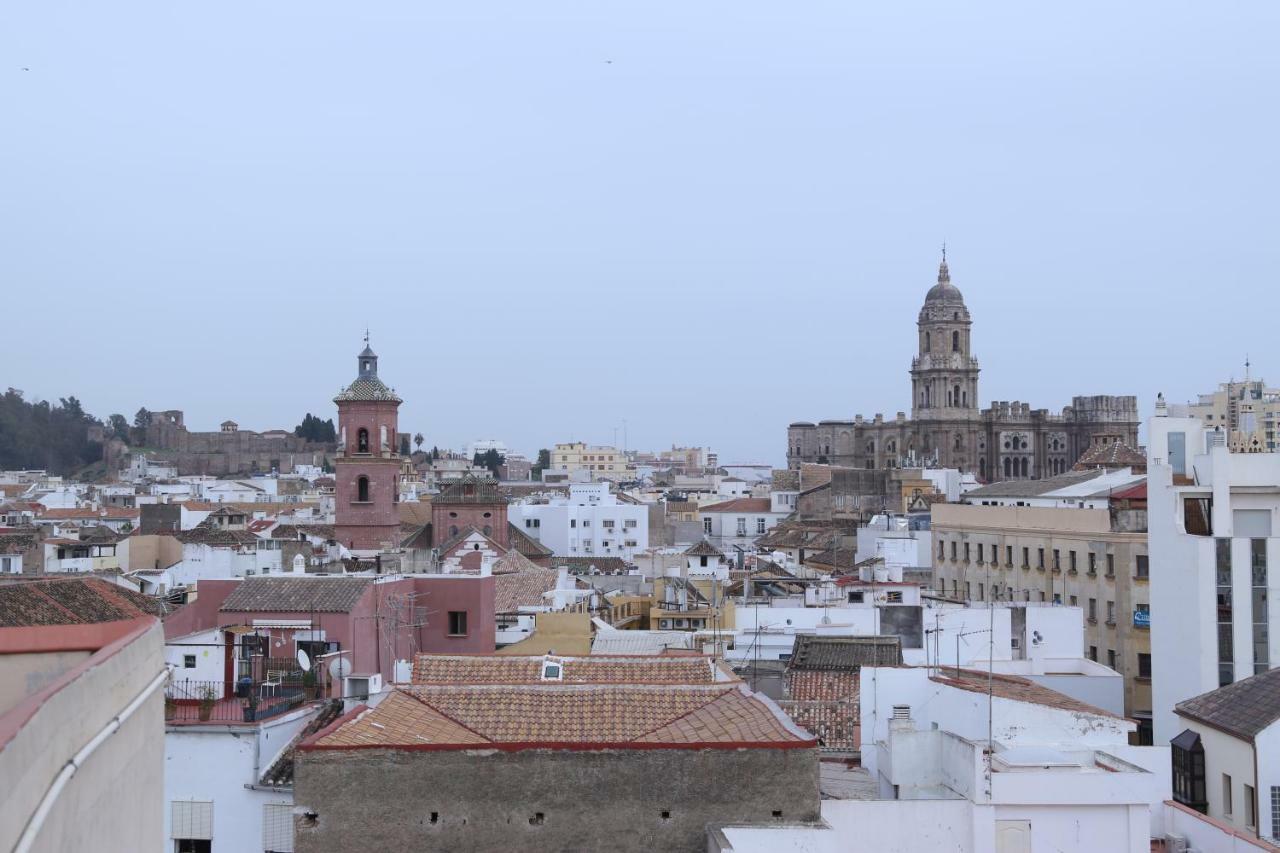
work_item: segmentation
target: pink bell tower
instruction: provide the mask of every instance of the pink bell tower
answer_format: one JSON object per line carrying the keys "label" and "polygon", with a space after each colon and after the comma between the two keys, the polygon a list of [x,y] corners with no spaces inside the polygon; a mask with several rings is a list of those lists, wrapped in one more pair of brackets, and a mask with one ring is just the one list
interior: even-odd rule
{"label": "pink bell tower", "polygon": [[402,401],[377,375],[377,356],[369,346],[366,333],[365,347],[358,357],[358,377],[333,400],[338,406],[339,430],[337,456],[334,462],[336,474],[336,513],[335,536],[339,543],[360,556],[399,546],[400,526],[398,507],[398,480],[401,464],[397,442],[398,407]]}

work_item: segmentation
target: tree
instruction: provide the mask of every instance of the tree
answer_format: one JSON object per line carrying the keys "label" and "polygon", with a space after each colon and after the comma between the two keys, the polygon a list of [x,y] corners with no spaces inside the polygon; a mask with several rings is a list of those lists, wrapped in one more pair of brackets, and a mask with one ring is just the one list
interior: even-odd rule
{"label": "tree", "polygon": [[419,432],[414,435],[413,441],[415,445],[418,452],[421,452],[421,447],[425,440],[423,434]]}
{"label": "tree", "polygon": [[130,429],[127,419],[121,414],[111,414],[108,420],[108,433],[112,436],[128,444],[131,440]]}
{"label": "tree", "polygon": [[336,429],[332,419],[324,420],[307,412],[302,422],[295,429],[295,435],[308,441],[320,443],[334,443],[336,439]]}
{"label": "tree", "polygon": [[492,476],[496,479],[500,479],[499,469],[504,464],[505,458],[496,449],[490,449],[482,453],[478,452],[473,456],[473,465],[485,468],[491,472]]}
{"label": "tree", "polygon": [[538,452],[536,462],[532,467],[531,472],[532,479],[536,480],[540,480],[543,471],[551,467],[551,458],[549,449],[540,449]]}
{"label": "tree", "polygon": [[101,460],[101,443],[90,439],[90,427],[104,427],[100,421],[85,413],[79,401],[74,396],[62,399],[55,405],[45,401],[27,402],[19,390],[11,388],[0,398],[0,469],[45,469],[55,474],[69,474],[89,464]]}
{"label": "tree", "polygon": [[431,454],[433,460],[439,460],[441,455],[440,451],[437,446],[433,446]]}

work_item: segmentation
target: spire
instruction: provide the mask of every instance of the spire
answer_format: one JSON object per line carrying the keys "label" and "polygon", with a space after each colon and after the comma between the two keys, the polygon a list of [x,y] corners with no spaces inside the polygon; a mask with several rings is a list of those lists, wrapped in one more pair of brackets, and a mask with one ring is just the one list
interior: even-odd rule
{"label": "spire", "polygon": [[946,258],[946,245],[944,241],[942,245],[942,256],[938,276],[938,284],[950,283],[950,276]]}

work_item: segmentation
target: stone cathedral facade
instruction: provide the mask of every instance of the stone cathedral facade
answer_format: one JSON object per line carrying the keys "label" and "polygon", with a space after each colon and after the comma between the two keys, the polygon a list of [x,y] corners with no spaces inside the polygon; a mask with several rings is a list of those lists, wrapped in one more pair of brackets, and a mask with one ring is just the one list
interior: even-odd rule
{"label": "stone cathedral facade", "polygon": [[1135,396],[1077,396],[1059,415],[1019,402],[995,402],[987,409],[979,409],[979,364],[972,351],[972,320],[959,289],[953,285],[944,255],[936,283],[928,292],[918,318],[918,353],[911,363],[912,409],[910,419],[902,412],[888,421],[880,413],[871,418],[791,423],[788,428],[788,467],[797,468],[803,463],[827,463],[839,466],[869,469],[900,467],[948,467],[974,473],[983,481],[1042,478],[1066,472],[1094,442],[1117,441],[1137,448],[1139,420]]}

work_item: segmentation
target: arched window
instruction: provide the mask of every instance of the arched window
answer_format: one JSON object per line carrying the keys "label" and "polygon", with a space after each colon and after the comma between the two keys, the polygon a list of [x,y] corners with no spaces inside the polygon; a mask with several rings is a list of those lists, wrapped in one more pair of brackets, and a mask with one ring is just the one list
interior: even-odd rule
{"label": "arched window", "polygon": [[958,451],[962,449],[962,436],[958,434],[954,437],[954,450]]}
{"label": "arched window", "polygon": [[369,491],[369,478],[362,476],[357,479],[357,495],[356,500],[359,502],[367,502],[370,500]]}
{"label": "arched window", "polygon": [[952,348],[953,352],[960,352],[960,337],[958,331],[953,331],[952,336]]}
{"label": "arched window", "polygon": [[953,405],[959,406],[961,401],[961,396],[960,387],[958,384],[953,386],[953,392],[952,397],[953,401]]}
{"label": "arched window", "polygon": [[357,437],[357,453],[369,453],[369,434],[367,429],[362,427],[358,430]]}
{"label": "arched window", "polygon": [[985,458],[981,458],[979,462],[979,469],[980,477],[985,480],[987,475],[987,464]]}
{"label": "arched window", "polygon": [[1024,457],[1021,461],[1021,474],[1024,478],[1028,476],[1029,466],[1028,459]]}
{"label": "arched window", "polygon": [[962,393],[962,406],[967,408],[967,390]]}
{"label": "arched window", "polygon": [[924,352],[931,352],[931,333],[926,332],[925,336],[924,345]]}
{"label": "arched window", "polygon": [[1011,459],[1007,457],[1003,460],[1004,474],[1006,478],[1011,477]]}

